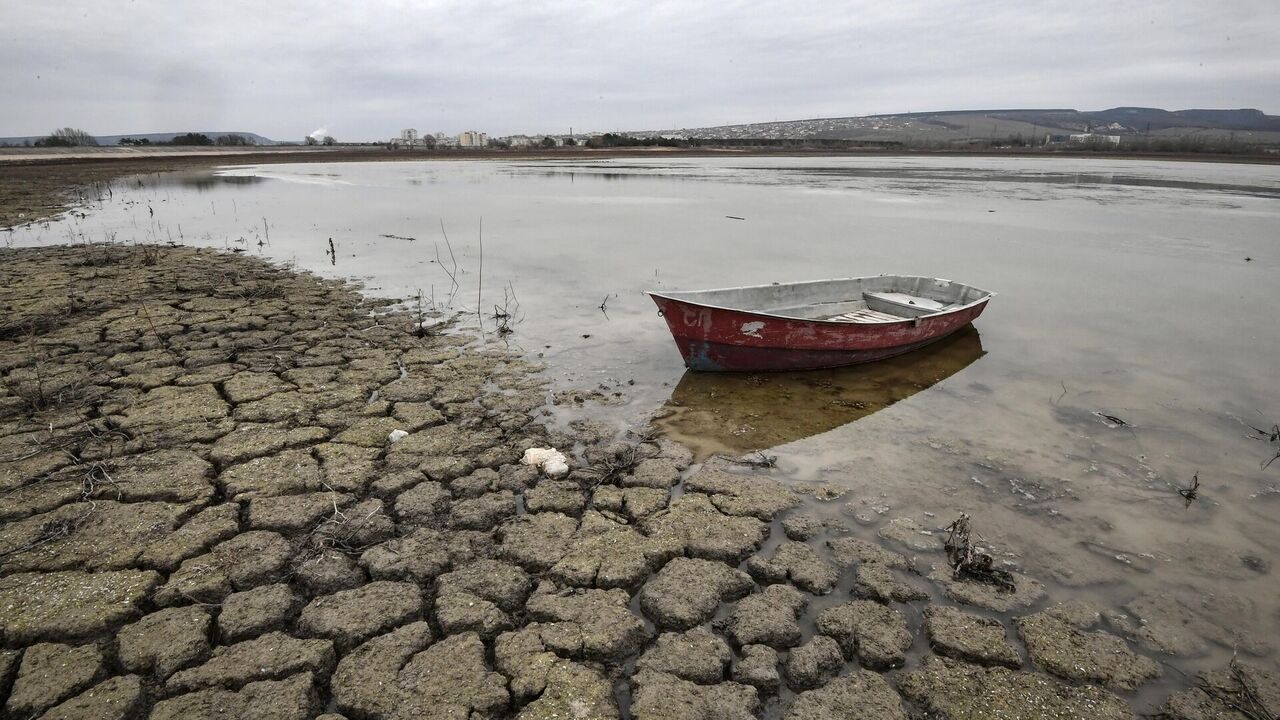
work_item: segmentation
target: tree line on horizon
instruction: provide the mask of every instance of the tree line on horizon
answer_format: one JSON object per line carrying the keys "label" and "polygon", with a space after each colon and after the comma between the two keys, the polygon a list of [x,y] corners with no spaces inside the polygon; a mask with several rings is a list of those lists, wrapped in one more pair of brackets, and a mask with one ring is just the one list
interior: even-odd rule
{"label": "tree line on horizon", "polygon": [[[168,145],[179,146],[253,146],[257,144],[253,138],[238,134],[227,134],[211,138],[203,133],[190,132],[172,137],[169,141],[153,141],[148,138],[121,137],[117,145],[132,146]],[[100,145],[94,136],[79,128],[65,127],[54,130],[48,135],[36,140],[33,147],[95,147]]]}

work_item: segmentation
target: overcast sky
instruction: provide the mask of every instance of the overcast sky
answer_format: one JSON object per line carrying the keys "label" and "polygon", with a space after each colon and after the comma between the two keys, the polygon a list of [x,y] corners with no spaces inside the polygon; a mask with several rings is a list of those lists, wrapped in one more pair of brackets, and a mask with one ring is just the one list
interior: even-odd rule
{"label": "overcast sky", "polygon": [[1171,109],[1256,107],[1280,115],[1280,0],[1163,0],[1159,2],[995,0],[983,2],[900,2],[896,0],[829,2],[483,2],[292,2],[261,0],[103,2],[0,0],[0,136],[41,134],[69,124],[99,135],[192,130],[257,132],[274,139],[297,139],[321,127],[340,140],[386,139],[407,126],[427,132],[475,129],[494,134],[687,127],[802,118],[949,109],[1068,107],[1086,110],[1133,104]]}

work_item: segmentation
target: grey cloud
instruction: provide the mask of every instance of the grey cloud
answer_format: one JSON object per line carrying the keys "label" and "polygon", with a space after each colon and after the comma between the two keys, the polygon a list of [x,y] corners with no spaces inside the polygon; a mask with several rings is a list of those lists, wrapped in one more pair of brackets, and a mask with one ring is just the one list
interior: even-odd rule
{"label": "grey cloud", "polygon": [[379,139],[406,127],[451,132],[472,128],[500,133],[673,127],[871,113],[991,107],[1073,107],[1092,110],[1126,103],[1172,108],[1251,106],[1280,113],[1280,5],[1271,0],[1174,0],[1136,5],[1097,1],[1049,3],[1019,1],[894,3],[890,2],[438,2],[416,3],[298,2],[190,4],[145,0],[127,4],[70,1],[62,3],[9,3],[0,14],[0,82],[7,100],[0,112],[0,135],[38,134],[68,123],[99,133],[239,129],[284,139],[299,138],[323,123],[339,139]]}

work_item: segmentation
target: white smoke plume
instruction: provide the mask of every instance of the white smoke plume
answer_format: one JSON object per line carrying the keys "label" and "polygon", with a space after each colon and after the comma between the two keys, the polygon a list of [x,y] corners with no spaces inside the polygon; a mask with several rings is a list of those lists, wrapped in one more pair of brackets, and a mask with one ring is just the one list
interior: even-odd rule
{"label": "white smoke plume", "polygon": [[309,137],[318,142],[323,141],[324,137],[329,134],[326,126],[322,126],[309,134]]}

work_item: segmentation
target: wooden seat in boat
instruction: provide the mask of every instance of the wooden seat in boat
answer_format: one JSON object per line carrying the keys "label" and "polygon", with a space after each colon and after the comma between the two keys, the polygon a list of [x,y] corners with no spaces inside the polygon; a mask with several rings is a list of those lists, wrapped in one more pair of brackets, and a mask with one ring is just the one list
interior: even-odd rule
{"label": "wooden seat in boat", "polygon": [[948,304],[927,298],[900,292],[875,292],[869,291],[863,293],[864,298],[870,301],[878,301],[887,305],[908,308],[916,308],[929,311],[940,311],[946,308]]}
{"label": "wooden seat in boat", "polygon": [[892,321],[899,321],[905,319],[901,317],[869,309],[861,309],[849,312],[827,318],[828,321],[857,323]]}

